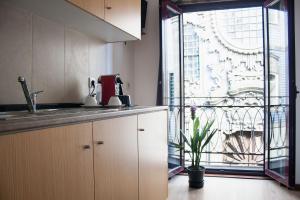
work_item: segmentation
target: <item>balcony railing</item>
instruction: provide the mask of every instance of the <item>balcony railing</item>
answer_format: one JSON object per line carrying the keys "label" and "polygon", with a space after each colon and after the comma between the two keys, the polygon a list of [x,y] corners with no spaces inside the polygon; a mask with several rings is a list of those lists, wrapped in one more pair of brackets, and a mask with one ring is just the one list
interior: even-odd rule
{"label": "balcony railing", "polygon": [[[196,115],[200,120],[200,126],[205,124],[207,120],[215,120],[212,129],[217,129],[217,133],[206,148],[203,153],[201,164],[207,167],[220,167],[249,168],[262,169],[264,156],[264,104],[263,97],[245,97],[241,98],[223,97],[218,98],[186,98],[185,103],[186,105],[182,107],[173,105],[169,106],[169,141],[175,142],[179,140],[180,135],[179,126],[180,112],[184,113],[184,133],[189,134],[192,127],[192,122],[190,114],[190,105],[197,106]],[[173,147],[169,148],[170,157],[178,157],[178,153]],[[185,149],[185,162],[187,166],[190,161],[188,154],[189,149]]]}
{"label": "balcony railing", "polygon": [[[176,142],[180,141],[180,113],[184,114],[184,130],[185,134],[191,133],[192,127],[192,123],[190,109],[191,105],[197,106],[196,115],[200,120],[200,126],[205,124],[207,120],[215,120],[212,129],[217,129],[217,133],[206,148],[203,153],[201,164],[207,167],[220,168],[233,168],[242,169],[263,170],[264,158],[264,122],[264,102],[263,97],[259,97],[238,97],[198,98],[186,98],[184,101],[186,105],[184,106],[169,105],[169,141]],[[279,103],[270,106],[270,118],[269,122],[270,132],[270,136],[269,141],[271,153],[270,155],[272,159],[278,159],[286,156],[287,152],[286,147],[288,143],[287,131],[287,119],[288,105]],[[171,146],[169,148],[170,159],[179,159],[179,152]],[[189,154],[189,149],[185,149],[184,157],[186,165],[190,163]],[[276,97],[271,101],[284,102],[284,97]]]}

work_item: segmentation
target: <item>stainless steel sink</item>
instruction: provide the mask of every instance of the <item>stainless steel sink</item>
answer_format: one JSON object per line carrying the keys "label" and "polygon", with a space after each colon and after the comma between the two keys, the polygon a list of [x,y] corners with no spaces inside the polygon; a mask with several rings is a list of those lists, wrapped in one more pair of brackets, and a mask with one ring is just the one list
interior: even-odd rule
{"label": "stainless steel sink", "polygon": [[18,119],[29,118],[42,115],[47,115],[59,110],[60,109],[42,109],[40,110],[39,110],[35,113],[30,113],[26,110],[22,111],[18,111],[4,112],[0,112],[0,120],[13,120]]}
{"label": "stainless steel sink", "polygon": [[5,120],[9,118],[15,117],[17,115],[7,114],[0,114],[0,120]]}
{"label": "stainless steel sink", "polygon": [[0,120],[4,120],[13,119],[17,118],[24,117],[27,115],[25,112],[2,112],[4,113],[0,113]]}
{"label": "stainless steel sink", "polygon": [[52,116],[58,116],[74,114],[81,113],[87,113],[96,114],[101,113],[118,111],[120,109],[114,108],[96,108],[98,109],[92,108],[70,108],[66,109],[41,109],[34,113],[31,113],[26,110],[27,111],[20,111],[4,112],[0,112],[0,120],[19,120],[23,119],[43,117]]}
{"label": "stainless steel sink", "polygon": [[59,109],[41,109],[36,112],[49,112],[61,110]]}

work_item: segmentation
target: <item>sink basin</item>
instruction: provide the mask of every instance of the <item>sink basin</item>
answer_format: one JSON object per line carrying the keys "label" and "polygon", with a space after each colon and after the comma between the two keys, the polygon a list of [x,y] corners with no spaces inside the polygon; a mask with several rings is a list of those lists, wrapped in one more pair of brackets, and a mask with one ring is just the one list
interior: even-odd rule
{"label": "sink basin", "polygon": [[40,115],[49,114],[53,112],[55,112],[63,109],[41,109],[39,110],[38,110],[34,113],[27,113],[30,115]]}
{"label": "sink basin", "polygon": [[30,113],[26,110],[22,111],[2,112],[0,112],[0,120],[18,120],[32,118],[43,117],[57,115],[67,115],[81,113],[87,113],[96,114],[101,113],[118,111],[120,109],[114,108],[96,108],[98,109],[93,108],[89,109],[85,108],[70,108],[66,109],[41,109],[36,111],[38,112],[34,113]]}
{"label": "sink basin", "polygon": [[61,109],[39,109],[41,110],[37,110],[37,112],[48,112],[57,111]]}
{"label": "sink basin", "polygon": [[9,118],[15,117],[17,115],[7,114],[0,114],[0,120],[5,120]]}
{"label": "sink basin", "polygon": [[43,109],[39,110],[35,113],[30,113],[26,110],[22,111],[18,111],[4,112],[0,112],[0,120],[4,120],[19,119],[32,117],[46,114],[50,114],[50,113],[58,110],[60,109]]}
{"label": "sink basin", "polygon": [[27,114],[23,112],[18,113],[16,112],[7,112],[5,113],[1,113],[0,116],[0,120],[7,120],[14,119],[23,118],[27,116],[29,114]]}

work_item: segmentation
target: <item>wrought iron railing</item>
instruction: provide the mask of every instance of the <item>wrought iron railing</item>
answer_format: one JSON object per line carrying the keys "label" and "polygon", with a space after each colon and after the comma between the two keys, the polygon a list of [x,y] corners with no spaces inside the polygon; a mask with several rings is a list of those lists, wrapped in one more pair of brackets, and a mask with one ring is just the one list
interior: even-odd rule
{"label": "wrought iron railing", "polygon": [[289,155],[289,140],[288,121],[289,105],[287,104],[279,104],[275,105],[270,105],[269,110],[270,108],[270,131],[268,139],[269,147],[270,152],[269,153],[270,162],[273,163],[281,160],[288,159]]}
{"label": "wrought iron railing", "polygon": [[[180,137],[180,124],[178,120],[181,112],[184,114],[184,130],[185,134],[189,134],[192,126],[192,122],[190,114],[190,108],[192,105],[197,107],[196,115],[200,120],[200,126],[208,120],[215,120],[212,129],[217,129],[217,133],[206,148],[203,153],[201,164],[206,166],[225,167],[241,167],[262,168],[264,160],[264,133],[264,104],[263,97],[245,97],[239,98],[233,97],[203,98],[186,98],[185,100],[186,106],[181,106],[169,105],[169,141],[178,142]],[[178,157],[178,153],[175,149],[169,148],[170,157]],[[188,154],[189,149],[185,149],[185,159],[187,166],[190,161]]]}
{"label": "wrought iron railing", "polygon": [[[264,100],[261,95],[260,97],[244,97],[190,98],[185,99],[185,106],[169,105],[169,141],[177,143],[180,139],[180,114],[184,114],[184,124],[183,133],[189,134],[192,127],[192,122],[190,114],[190,106],[197,106],[196,115],[200,120],[200,124],[204,125],[207,120],[215,120],[212,129],[217,129],[217,132],[203,153],[201,164],[210,167],[220,167],[249,168],[262,170],[264,162],[264,109]],[[285,104],[274,104],[269,107],[270,111],[270,121],[269,119],[270,135],[269,141],[270,147],[270,155],[271,159],[279,159],[287,155],[288,136],[287,131],[287,114],[289,106]],[[170,158],[179,159],[179,152],[171,146],[169,149]],[[188,154],[190,149],[185,149],[185,162],[187,166],[190,161]],[[277,97],[279,102],[286,97]]]}

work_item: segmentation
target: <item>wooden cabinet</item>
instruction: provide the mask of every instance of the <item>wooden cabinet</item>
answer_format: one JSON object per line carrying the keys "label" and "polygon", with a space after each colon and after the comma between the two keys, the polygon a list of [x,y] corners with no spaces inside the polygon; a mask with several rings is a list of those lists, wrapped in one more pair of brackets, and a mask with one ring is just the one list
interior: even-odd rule
{"label": "wooden cabinet", "polygon": [[104,0],[67,0],[77,6],[94,15],[102,19],[104,19],[104,9],[105,7]]}
{"label": "wooden cabinet", "polygon": [[99,121],[93,123],[94,151],[94,163],[95,185],[95,200],[138,200],[138,160],[137,137],[137,116],[130,116],[128,117],[124,117]]}
{"label": "wooden cabinet", "polygon": [[21,133],[13,135],[3,136],[0,137],[0,148],[1,152],[0,157],[0,200],[54,200],[94,200],[93,156],[92,143],[92,123],[74,125]]}
{"label": "wooden cabinet", "polygon": [[15,179],[16,175],[15,170],[15,158],[16,154],[14,148],[14,139],[15,135],[9,135],[7,136],[1,136],[0,139],[0,200],[16,200],[16,192],[17,192],[14,187],[15,183]]}
{"label": "wooden cabinet", "polygon": [[141,38],[141,0],[106,0],[105,5],[105,20],[115,26],[125,31],[139,39]]}
{"label": "wooden cabinet", "polygon": [[0,200],[101,200],[167,200],[167,194],[168,177],[167,162],[167,111],[149,113],[116,118],[81,124],[59,127],[0,136]]}
{"label": "wooden cabinet", "polygon": [[67,0],[84,10],[102,19],[116,27],[130,34],[139,40],[141,37],[141,0],[121,0],[123,1],[117,0]]}
{"label": "wooden cabinet", "polygon": [[166,200],[168,195],[168,171],[167,138],[167,111],[162,111],[160,112],[156,112],[145,114],[138,115],[138,138],[139,160],[139,200]]}
{"label": "wooden cabinet", "polygon": [[110,42],[133,41],[141,38],[141,4],[140,0],[3,0],[9,5],[15,7],[24,9],[34,14],[50,20],[57,23],[64,25],[69,28],[79,31],[91,37],[100,39],[106,42]]}

